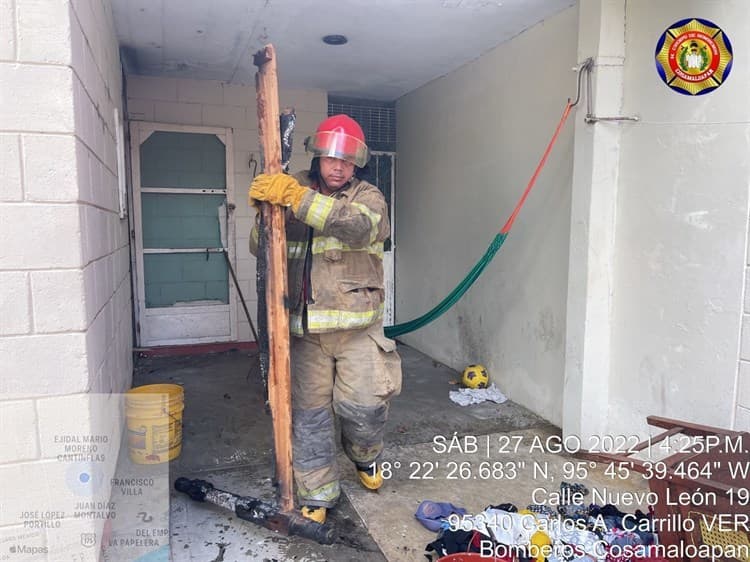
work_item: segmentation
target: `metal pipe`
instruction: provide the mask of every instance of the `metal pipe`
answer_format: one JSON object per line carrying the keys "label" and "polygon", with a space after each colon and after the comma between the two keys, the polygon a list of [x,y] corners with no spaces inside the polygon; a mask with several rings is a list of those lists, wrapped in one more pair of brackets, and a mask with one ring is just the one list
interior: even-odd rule
{"label": "metal pipe", "polygon": [[578,83],[577,96],[575,101],[570,107],[574,106],[580,101],[581,89],[581,83],[584,72],[586,75],[586,101],[587,111],[583,121],[590,124],[602,121],[611,122],[628,121],[635,122],[639,121],[639,116],[616,116],[598,117],[593,114],[593,88],[592,84],[593,80],[592,75],[594,63],[594,59],[589,56],[578,68]]}
{"label": "metal pipe", "polygon": [[[584,72],[588,72],[590,76],[590,70],[593,63],[593,58],[589,57],[576,69],[578,73],[577,88],[577,92],[575,100],[571,105],[571,108],[576,106],[579,102],[581,97],[581,86],[583,74]],[[588,93],[588,99],[590,99],[590,90],[586,93]],[[590,87],[590,79],[588,83]],[[568,101],[570,102],[570,98]]]}
{"label": "metal pipe", "polygon": [[260,499],[247,496],[239,496],[230,492],[215,488],[212,483],[203,480],[180,477],[174,483],[174,487],[177,491],[187,494],[193,501],[211,503],[236,514],[241,519],[248,521],[284,535],[294,535],[313,540],[321,544],[331,545],[336,541],[335,529],[330,525],[321,524],[303,517],[297,512],[290,511],[286,512],[280,510],[279,506],[264,501]]}
{"label": "metal pipe", "polygon": [[598,117],[591,115],[587,115],[583,120],[587,123],[594,123],[600,121],[626,121],[637,122],[641,119],[637,116],[628,116],[606,117]]}

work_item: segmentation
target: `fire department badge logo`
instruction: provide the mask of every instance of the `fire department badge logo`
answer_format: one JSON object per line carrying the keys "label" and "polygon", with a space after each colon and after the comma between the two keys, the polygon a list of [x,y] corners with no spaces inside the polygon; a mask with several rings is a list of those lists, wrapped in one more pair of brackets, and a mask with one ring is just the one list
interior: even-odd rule
{"label": "fire department badge logo", "polygon": [[655,54],[657,71],[662,79],[672,90],[685,95],[703,95],[715,90],[725,81],[731,71],[733,55],[730,41],[723,31],[711,21],[695,18],[678,21],[665,31],[657,43]]}

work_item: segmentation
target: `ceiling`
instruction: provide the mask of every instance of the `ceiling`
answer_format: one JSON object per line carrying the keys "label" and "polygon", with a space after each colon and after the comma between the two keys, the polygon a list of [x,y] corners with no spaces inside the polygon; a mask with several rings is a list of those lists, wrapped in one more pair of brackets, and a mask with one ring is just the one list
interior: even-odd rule
{"label": "ceiling", "polygon": [[[218,80],[235,83],[253,83],[255,70],[251,55],[269,42],[276,48],[279,67],[279,80],[282,88],[321,89],[337,95],[383,100],[393,100],[463,65],[526,29],[574,4],[574,0],[175,0],[112,0],[116,31],[123,53],[123,61],[127,73]],[[327,46],[320,39],[326,34],[344,34],[350,41],[344,46]]]}

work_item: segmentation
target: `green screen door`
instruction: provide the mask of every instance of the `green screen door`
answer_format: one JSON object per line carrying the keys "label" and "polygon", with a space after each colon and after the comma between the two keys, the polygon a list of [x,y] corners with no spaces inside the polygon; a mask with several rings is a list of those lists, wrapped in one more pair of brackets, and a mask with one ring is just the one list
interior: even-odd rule
{"label": "green screen door", "polygon": [[140,344],[146,346],[231,340],[232,313],[226,249],[227,245],[227,154],[224,134],[204,132],[159,130],[158,125],[136,122],[138,146],[133,162],[137,164],[135,197],[140,225],[138,240],[140,272],[139,279],[139,320]]}

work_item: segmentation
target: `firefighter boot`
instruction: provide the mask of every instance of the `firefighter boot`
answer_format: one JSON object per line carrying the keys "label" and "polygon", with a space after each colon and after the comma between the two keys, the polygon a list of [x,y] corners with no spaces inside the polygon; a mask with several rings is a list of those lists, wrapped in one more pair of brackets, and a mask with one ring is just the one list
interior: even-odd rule
{"label": "firefighter boot", "polygon": [[371,465],[367,466],[357,464],[356,466],[359,479],[362,485],[366,488],[370,490],[376,491],[382,486],[384,481],[380,467],[373,468],[373,464],[377,463],[372,463]]}
{"label": "firefighter boot", "polygon": [[300,511],[303,517],[307,518],[316,522],[320,524],[324,524],[326,520],[327,510],[325,507],[315,506],[303,506]]}

